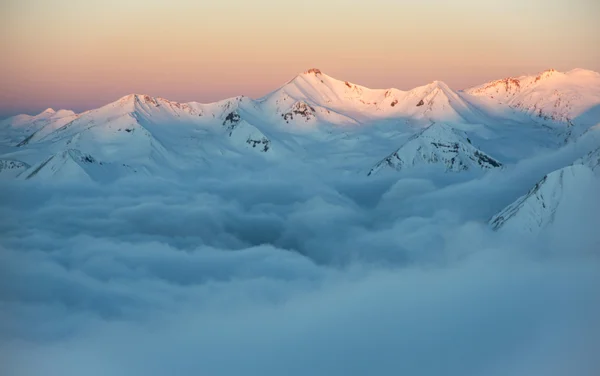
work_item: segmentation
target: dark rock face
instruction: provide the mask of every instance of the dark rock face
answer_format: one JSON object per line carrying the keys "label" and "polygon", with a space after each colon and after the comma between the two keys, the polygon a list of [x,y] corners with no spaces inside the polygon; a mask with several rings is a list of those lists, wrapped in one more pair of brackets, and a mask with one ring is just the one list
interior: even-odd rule
{"label": "dark rock face", "polygon": [[263,138],[257,140],[255,139],[248,138],[246,142],[254,148],[263,146],[262,147],[262,152],[266,152],[269,150],[270,146],[270,140],[267,139],[263,137]]}
{"label": "dark rock face", "polygon": [[424,105],[424,101],[422,100],[420,100],[416,106],[419,107],[419,106],[423,106]]}
{"label": "dark rock face", "polygon": [[459,151],[459,144],[457,143],[447,143],[435,142],[431,142],[431,144],[437,148],[443,149],[447,149],[448,151],[457,152]]}
{"label": "dark rock face", "polygon": [[478,164],[482,166],[486,166],[489,165],[493,167],[501,167],[502,165],[501,163],[486,155],[476,150],[474,154],[477,159]]}
{"label": "dark rock face", "polygon": [[27,137],[22,141],[15,146],[20,147],[27,145],[29,142],[37,132],[35,132],[33,133]]}
{"label": "dark rock face", "polygon": [[0,160],[0,171],[5,170],[21,169],[25,169],[30,167],[30,165],[24,162],[15,160],[11,160],[5,159],[7,160]]}
{"label": "dark rock face", "polygon": [[86,163],[95,163],[96,161],[92,156],[88,155],[83,155],[80,157],[80,161]]}
{"label": "dark rock face", "polygon": [[290,111],[282,115],[283,119],[287,122],[289,122],[289,120],[293,120],[295,115],[301,116],[307,121],[314,117],[316,110],[311,106],[303,102],[296,102],[292,107]]}
{"label": "dark rock face", "polygon": [[[26,179],[29,179],[33,177],[44,167],[55,157],[53,155],[46,160],[26,177]],[[28,172],[30,171],[25,171]]]}
{"label": "dark rock face", "polygon": [[237,111],[231,111],[225,118],[225,119],[222,124],[227,127],[227,130],[231,132],[238,125],[241,120],[241,118]]}

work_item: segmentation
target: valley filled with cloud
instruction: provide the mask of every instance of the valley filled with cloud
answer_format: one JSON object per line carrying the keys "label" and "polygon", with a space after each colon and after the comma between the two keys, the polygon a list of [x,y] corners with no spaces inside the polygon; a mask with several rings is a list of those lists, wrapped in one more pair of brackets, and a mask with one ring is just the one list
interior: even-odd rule
{"label": "valley filled with cloud", "polygon": [[526,174],[534,181],[572,154],[563,151],[498,172],[458,182],[412,175],[374,178],[324,174],[297,162],[279,169],[258,169],[223,175],[211,168],[184,179],[130,178],[109,184],[11,181],[2,183],[1,247],[2,365],[7,375],[52,375],[277,374],[300,375],[313,374],[526,375],[592,375],[600,367],[594,350],[600,345],[600,236],[597,231],[600,203],[597,193],[572,202],[557,220],[539,234],[493,231],[485,221],[511,201],[510,190],[527,191]]}

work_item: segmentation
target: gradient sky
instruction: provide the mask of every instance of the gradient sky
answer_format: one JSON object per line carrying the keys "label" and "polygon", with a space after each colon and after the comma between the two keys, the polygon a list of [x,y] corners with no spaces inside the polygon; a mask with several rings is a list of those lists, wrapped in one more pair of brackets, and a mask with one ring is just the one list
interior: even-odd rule
{"label": "gradient sky", "polygon": [[316,67],[333,77],[376,88],[393,87],[407,89],[441,79],[457,90],[497,78],[537,72],[549,68],[568,70],[578,67],[600,71],[600,6],[598,0],[452,0],[367,0],[60,0],[0,0],[0,117],[21,113],[36,113],[48,107],[73,109],[79,111],[97,107],[130,93],[143,93],[175,100],[208,102],[240,94],[258,97],[268,93],[306,69]]}

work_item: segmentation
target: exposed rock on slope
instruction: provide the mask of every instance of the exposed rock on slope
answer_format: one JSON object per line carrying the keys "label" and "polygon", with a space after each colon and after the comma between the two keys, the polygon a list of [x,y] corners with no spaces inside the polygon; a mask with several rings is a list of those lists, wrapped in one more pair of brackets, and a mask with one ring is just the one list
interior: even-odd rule
{"label": "exposed rock on slope", "polygon": [[427,165],[436,164],[444,166],[446,170],[455,172],[467,170],[473,168],[488,169],[502,167],[501,163],[472,145],[469,139],[461,132],[447,125],[435,123],[413,136],[396,151],[378,163],[369,171],[368,175],[373,175],[385,168],[391,168],[397,170]]}
{"label": "exposed rock on slope", "polygon": [[31,166],[26,163],[21,161],[10,159],[0,159],[0,178],[12,178],[16,177]]}

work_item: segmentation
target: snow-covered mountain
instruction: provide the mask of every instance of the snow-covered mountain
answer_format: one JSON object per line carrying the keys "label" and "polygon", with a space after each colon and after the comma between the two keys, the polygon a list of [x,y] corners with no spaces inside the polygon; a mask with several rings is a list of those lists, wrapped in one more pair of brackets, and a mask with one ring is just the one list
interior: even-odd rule
{"label": "snow-covered mountain", "polygon": [[[43,170],[52,171],[65,171],[64,162],[75,167],[69,170],[80,171],[82,166],[89,169],[90,163],[81,166],[80,158],[74,156],[74,150],[107,164],[103,169],[110,164],[133,166],[155,172],[159,167],[180,168],[185,164],[197,162],[206,156],[198,151],[203,150],[207,154],[224,154],[228,148],[264,153],[271,149],[270,140],[258,129],[240,118],[236,110],[242,98],[236,98],[211,105],[203,106],[194,103],[184,104],[145,95],[131,94],[100,108],[71,116],[61,126],[51,123],[29,135],[22,134],[23,140],[17,146],[46,150],[42,157],[31,169],[35,169],[45,162],[50,161],[52,165],[46,165]],[[35,176],[64,176],[55,172],[49,174],[36,173]],[[52,125],[55,129],[50,132],[45,131]]]}
{"label": "snow-covered mountain", "polygon": [[501,163],[472,145],[471,140],[463,133],[443,123],[434,123],[410,138],[394,152],[379,162],[369,171],[368,175],[373,175],[385,168],[391,168],[397,170],[419,167],[434,164],[443,166],[446,171],[458,172],[474,168],[486,169],[502,167]]}
{"label": "snow-covered mountain", "polygon": [[54,111],[53,109],[49,108],[39,114],[34,116],[24,115],[19,115],[6,119],[0,123],[0,142],[22,146],[28,143],[39,139],[63,126],[76,118],[76,114],[74,112],[67,110]]}
{"label": "snow-covered mountain", "polygon": [[55,154],[37,164],[22,172],[17,176],[21,179],[37,179],[58,178],[62,180],[72,179],[77,180],[91,180],[95,181],[112,180],[133,173],[138,173],[138,170],[125,164],[113,163],[108,163],[96,160],[93,156],[84,153],[76,149],[70,149]]}
{"label": "snow-covered mountain", "polygon": [[[386,167],[397,169],[436,164],[448,171],[461,171],[473,168],[484,170],[501,166],[501,162],[489,155],[497,155],[510,163],[552,146],[557,133],[564,132],[565,126],[558,131],[537,124],[540,115],[552,122],[576,125],[579,133],[592,133],[593,125],[600,124],[600,74],[578,69],[565,73],[548,71],[539,75],[500,80],[461,92],[453,90],[442,82],[437,81],[406,91],[395,89],[373,89],[333,78],[317,69],[309,69],[258,100],[240,96],[209,104],[173,102],[167,99],[138,94],[128,95],[102,107],[78,114],[66,110],[56,111],[49,109],[35,116],[19,115],[0,122],[0,177],[27,177],[40,168],[32,177],[61,178],[68,175],[86,176],[99,181],[103,175],[114,177],[141,172],[154,175],[179,171],[183,172],[213,165],[243,165],[247,168],[256,168],[274,163],[313,163],[320,169],[340,169],[373,174]],[[373,167],[372,163],[396,149]]]}
{"label": "snow-covered mountain", "polygon": [[600,116],[600,73],[582,69],[575,69],[564,73],[550,69],[536,75],[504,78],[465,90],[467,94],[478,97],[484,97],[498,104],[503,105],[527,114],[537,120],[585,126],[598,124]]}
{"label": "snow-covered mountain", "polygon": [[427,121],[450,121],[463,122],[477,117],[476,111],[454,91],[441,81],[435,81],[427,85],[408,91],[403,91],[396,89],[371,89],[345,81],[335,79],[317,69],[310,69],[287,83],[282,87],[257,101],[262,111],[272,116],[279,117],[288,124],[292,123],[298,125],[325,123],[344,125],[356,125],[372,119],[385,118],[404,118],[423,119]]}
{"label": "snow-covered mountain", "polygon": [[561,210],[568,210],[574,201],[584,199],[588,195],[590,186],[596,181],[593,173],[589,167],[581,164],[575,164],[548,174],[540,181],[526,194],[522,196],[490,219],[489,224],[495,230],[505,229],[510,231],[536,233],[550,225],[561,212]]}

